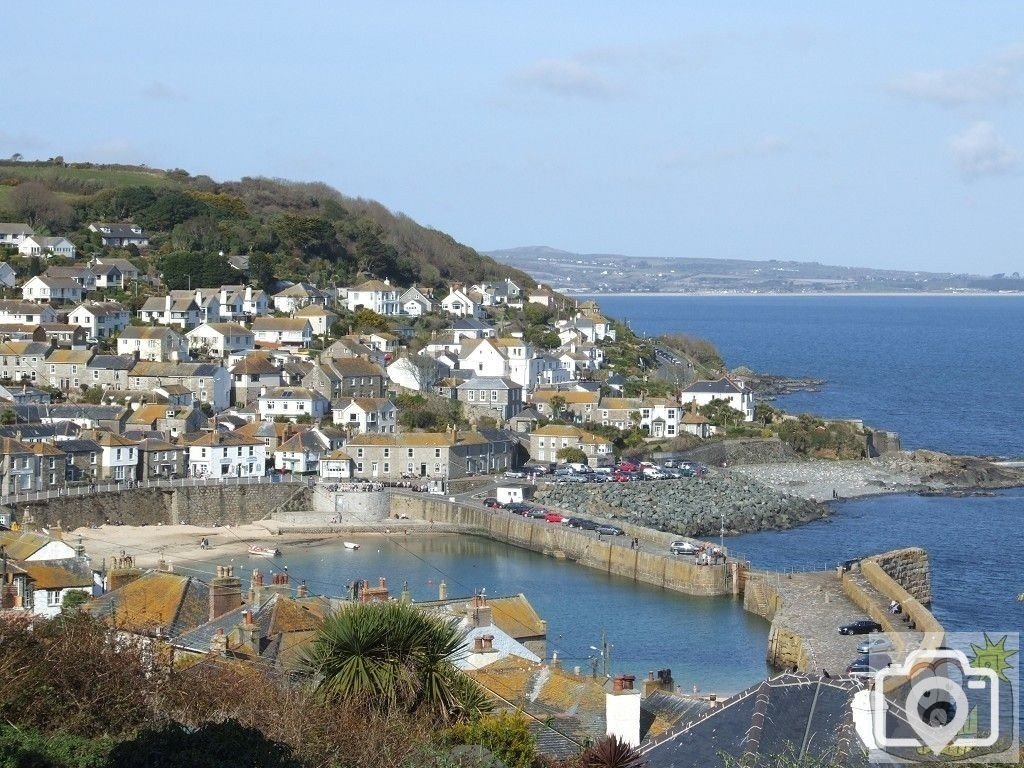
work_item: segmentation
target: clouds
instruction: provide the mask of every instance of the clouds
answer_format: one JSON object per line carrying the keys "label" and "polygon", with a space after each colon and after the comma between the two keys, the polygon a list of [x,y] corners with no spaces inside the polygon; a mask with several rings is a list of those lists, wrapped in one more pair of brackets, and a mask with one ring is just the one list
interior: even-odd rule
{"label": "clouds", "polygon": [[187,96],[182,92],[160,81],[153,81],[140,91],[144,97],[157,101],[166,102],[179,102],[188,100]]}
{"label": "clouds", "polygon": [[949,141],[949,147],[955,164],[962,178],[968,182],[991,176],[1000,176],[1014,173],[1018,168],[1020,158],[1016,151],[1005,142],[990,122],[978,121],[972,124],[963,132],[952,137]]}
{"label": "clouds", "polygon": [[890,83],[891,92],[906,99],[951,108],[973,105],[1002,103],[1019,99],[1022,94],[1021,75],[1024,70],[1024,49],[1016,48],[1001,53],[974,67],[919,70],[904,73]]}
{"label": "clouds", "polygon": [[615,95],[620,91],[597,67],[577,59],[545,59],[534,63],[514,74],[511,79],[513,85],[524,90],[534,90],[565,98],[606,99]]}

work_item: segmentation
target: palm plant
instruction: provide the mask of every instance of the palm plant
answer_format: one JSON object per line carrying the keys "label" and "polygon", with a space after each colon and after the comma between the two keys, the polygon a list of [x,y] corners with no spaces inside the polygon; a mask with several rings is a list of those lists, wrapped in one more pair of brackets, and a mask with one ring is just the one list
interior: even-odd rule
{"label": "palm plant", "polygon": [[302,656],[301,664],[313,677],[318,691],[328,700],[363,699],[386,711],[397,709],[430,712],[445,721],[486,711],[490,704],[479,686],[454,665],[466,637],[453,622],[404,603],[389,602],[350,605],[328,617]]}
{"label": "palm plant", "polygon": [[584,768],[642,768],[647,765],[647,761],[636,748],[612,735],[603,738],[585,749],[580,756],[580,765]]}

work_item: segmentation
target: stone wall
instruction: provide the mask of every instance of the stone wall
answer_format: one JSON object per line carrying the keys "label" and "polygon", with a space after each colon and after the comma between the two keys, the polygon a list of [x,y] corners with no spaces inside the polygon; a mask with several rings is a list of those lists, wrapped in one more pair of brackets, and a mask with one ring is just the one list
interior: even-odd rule
{"label": "stone wall", "polygon": [[234,525],[263,519],[277,508],[308,508],[311,502],[309,488],[295,484],[282,483],[254,485],[220,485],[137,489],[69,496],[12,505],[13,519],[22,523],[29,514],[37,527],[60,527],[66,530],[109,523],[138,526],[159,524]]}
{"label": "stone wall", "polygon": [[688,560],[664,554],[635,551],[621,543],[612,543],[607,536],[598,537],[596,533],[553,524],[542,524],[502,511],[494,511],[465,506],[442,498],[426,496],[414,497],[397,494],[392,497],[392,512],[445,525],[458,525],[462,530],[559,558],[567,559],[592,568],[687,594],[698,595],[719,595],[732,593],[734,577],[730,565],[699,566]]}
{"label": "stone wall", "polygon": [[929,561],[927,551],[921,548],[914,547],[896,550],[868,558],[879,565],[884,572],[923,605],[930,606],[932,600]]}

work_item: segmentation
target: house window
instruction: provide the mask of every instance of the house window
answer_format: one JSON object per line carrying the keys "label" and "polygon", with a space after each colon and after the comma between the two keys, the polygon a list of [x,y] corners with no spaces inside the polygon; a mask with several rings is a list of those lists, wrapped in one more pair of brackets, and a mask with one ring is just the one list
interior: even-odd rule
{"label": "house window", "polygon": [[388,462],[384,462],[383,465],[383,473],[385,474],[389,474],[390,472],[390,466]]}
{"label": "house window", "polygon": [[408,462],[410,463],[407,463],[407,473],[411,475],[412,474],[414,473],[414,465],[412,462]]}
{"label": "house window", "polygon": [[206,448],[201,448],[201,458],[206,458],[207,453],[206,452]]}
{"label": "house window", "polygon": [[90,464],[94,466],[97,462],[97,454],[95,453],[91,453],[90,456]]}
{"label": "house window", "polygon": [[356,467],[356,471],[360,473],[364,472],[363,471],[363,463],[361,462],[357,462]]}
{"label": "house window", "polygon": [[[408,448],[407,451],[407,457],[409,458],[413,458],[414,454],[414,449],[412,448]],[[412,466],[410,463],[410,467]]]}
{"label": "house window", "polygon": [[384,448],[383,451],[383,457],[385,458],[389,458],[390,456],[390,449],[388,448]]}
{"label": "house window", "polygon": [[498,399],[498,393],[496,390],[492,390],[491,393],[491,398],[492,402],[496,402]]}
{"label": "house window", "polygon": [[362,448],[357,448],[356,454],[358,459],[359,458],[363,458],[364,456],[364,449]]}
{"label": "house window", "polygon": [[61,590],[57,589],[58,590],[46,590],[47,606],[50,607],[57,607],[61,605]]}
{"label": "house window", "polygon": [[469,390],[468,395],[468,400],[471,402],[475,401],[475,398],[476,394],[475,390]]}
{"label": "house window", "polygon": [[441,454],[441,449],[439,448],[435,448],[435,458],[440,458]]}

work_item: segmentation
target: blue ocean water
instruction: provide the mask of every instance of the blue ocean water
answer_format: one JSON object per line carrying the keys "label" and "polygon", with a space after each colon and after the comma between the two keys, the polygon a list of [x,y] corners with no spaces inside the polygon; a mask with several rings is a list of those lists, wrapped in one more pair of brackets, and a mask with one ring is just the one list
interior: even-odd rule
{"label": "blue ocean water", "polygon": [[790,412],[810,412],[832,417],[860,417],[875,428],[899,431],[905,448],[929,448],[953,453],[1024,457],[1024,437],[1020,413],[1024,398],[1024,296],[733,296],[695,297],[657,296],[599,296],[598,301],[605,314],[628,321],[634,332],[656,335],[677,331],[712,340],[731,368],[743,365],[760,372],[827,379],[822,391],[795,394],[778,399],[778,405]]}

